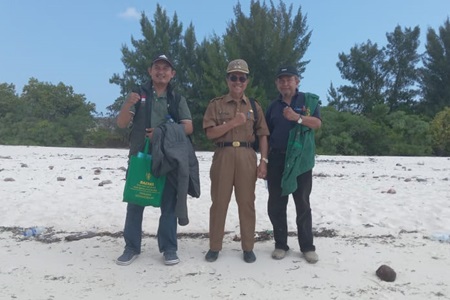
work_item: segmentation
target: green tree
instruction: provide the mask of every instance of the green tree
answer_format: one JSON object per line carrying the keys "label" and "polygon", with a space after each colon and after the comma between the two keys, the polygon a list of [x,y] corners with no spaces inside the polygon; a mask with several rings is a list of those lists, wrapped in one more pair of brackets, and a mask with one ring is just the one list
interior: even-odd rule
{"label": "green tree", "polygon": [[434,154],[440,156],[450,156],[450,107],[446,107],[445,109],[440,112],[436,114],[435,118],[432,121],[430,127],[432,142],[432,146]]}
{"label": "green tree", "polygon": [[331,85],[327,96],[330,105],[341,111],[347,111],[369,115],[376,105],[386,104],[389,108],[388,112],[399,110],[411,111],[418,94],[417,84],[419,79],[417,65],[421,58],[418,52],[420,30],[419,27],[403,29],[398,25],[393,32],[386,34],[387,40],[386,47],[379,48],[377,44],[373,44],[370,40],[366,43],[352,47],[349,54],[340,53],[337,66],[343,78],[349,81],[351,85],[345,85],[335,88]]}
{"label": "green tree", "polygon": [[132,49],[122,45],[122,61],[125,67],[124,73],[112,75],[110,82],[121,86],[121,94],[109,108],[111,117],[115,117],[121,106],[127,93],[135,86],[149,80],[147,70],[156,54],[167,53],[174,62],[177,72],[174,82],[176,89],[186,97],[193,116],[194,128],[194,140],[198,147],[209,146],[201,129],[203,114],[210,99],[226,93],[225,70],[229,61],[236,58],[243,58],[249,63],[251,72],[251,81],[247,89],[247,94],[258,99],[263,105],[277,93],[273,83],[276,70],[280,64],[288,63],[295,65],[303,72],[307,62],[301,61],[309,43],[311,32],[307,32],[306,19],[299,8],[297,14],[293,15],[292,6],[288,9],[282,0],[277,8],[270,1],[270,7],[257,1],[252,1],[249,18],[245,16],[239,3],[233,8],[237,19],[229,24],[225,34],[221,37],[215,35],[209,40],[204,39],[200,45],[196,40],[192,23],[184,33],[175,13],[172,19],[168,18],[165,12],[158,3],[152,22],[142,13],[141,18],[142,39],[131,38]]}
{"label": "green tree", "polygon": [[1,83],[0,86],[0,144],[13,144],[16,139],[17,135],[17,128],[14,124],[23,117],[20,113],[22,107],[20,99],[16,93],[14,84]]}
{"label": "green tree", "polygon": [[20,124],[19,123],[21,143],[49,146],[82,146],[85,135],[88,129],[92,127],[94,123],[93,114],[95,111],[95,104],[87,102],[84,95],[74,93],[73,88],[60,83],[56,86],[52,84],[39,82],[37,79],[32,78],[24,88],[20,98],[23,103],[22,120]]}
{"label": "green tree", "polygon": [[309,61],[301,61],[309,45],[312,32],[308,30],[307,17],[302,14],[301,6],[294,15],[292,3],[288,8],[282,0],[277,7],[271,0],[269,5],[252,0],[250,6],[250,13],[247,17],[242,10],[239,2],[234,8],[235,20],[231,21],[223,38],[227,61],[237,58],[244,58],[249,65],[252,78],[252,87],[248,88],[248,92],[260,100],[265,108],[270,99],[275,98],[278,93],[274,86],[275,73],[279,66],[287,64],[296,66],[301,75]]}
{"label": "green tree", "polygon": [[327,106],[322,109],[321,114],[324,121],[320,130],[319,129],[316,136],[317,152],[321,154],[344,155],[384,155],[389,153],[389,142],[385,139],[386,128],[364,116],[358,115],[348,112],[339,112],[332,107]]}
{"label": "green tree", "polygon": [[418,26],[413,29],[407,28],[403,31],[400,26],[397,26],[392,33],[386,33],[388,43],[386,47],[386,56],[387,60],[386,65],[387,72],[386,83],[386,103],[391,111],[395,111],[400,109],[410,111],[415,103],[415,98],[418,94],[417,84],[419,79],[417,68],[417,64],[420,60],[420,56],[418,53],[420,30]]}
{"label": "green tree", "polygon": [[[194,119],[194,126],[198,124],[198,120],[203,113],[198,111],[199,106],[195,104],[201,95],[198,89],[194,88],[194,83],[199,82],[203,71],[199,65],[198,53],[199,55],[198,46],[194,32],[194,28],[191,23],[183,35],[183,25],[178,20],[176,12],[170,20],[165,11],[158,3],[152,21],[150,21],[144,12],[142,13],[140,22],[143,39],[137,39],[131,37],[132,48],[131,49],[126,45],[122,45],[122,61],[125,67],[125,71],[121,74],[114,74],[110,79],[111,83],[119,85],[121,90],[121,94],[112,105],[108,107],[110,117],[115,118],[128,93],[137,86],[149,81],[148,68],[156,56],[160,54],[167,54],[173,62],[177,72],[172,84],[177,92],[186,97]],[[116,129],[116,131],[122,134],[124,140],[128,134],[127,130],[122,130]],[[199,130],[194,133],[199,135]]]}
{"label": "green tree", "polygon": [[338,111],[351,111],[351,108],[347,106],[347,102],[345,101],[344,100],[342,94],[340,94],[338,90],[334,87],[333,83],[331,82],[328,90],[327,97],[328,107],[332,107]]}
{"label": "green tree", "polygon": [[227,90],[225,78],[225,72],[227,64],[222,40],[216,34],[209,40],[204,39],[202,43],[196,49],[197,56],[198,61],[192,66],[195,68],[190,68],[191,72],[189,77],[192,83],[192,89],[193,95],[189,104],[190,109],[193,116],[194,128],[197,128],[194,132],[194,143],[199,149],[209,150],[213,149],[213,144],[206,137],[202,129],[203,115],[210,100],[217,96],[225,94]]}
{"label": "green tree", "polygon": [[19,98],[16,94],[15,88],[14,84],[1,83],[0,86],[0,118],[1,118],[5,117],[8,113],[12,112],[17,104]]}
{"label": "green tree", "polygon": [[419,155],[431,155],[431,137],[429,133],[429,124],[421,119],[421,117],[417,115],[409,114],[403,111],[396,111],[386,116],[386,122],[390,129],[388,132],[389,134],[387,137],[390,143],[390,151],[389,155],[400,155],[404,156]]}
{"label": "green tree", "polygon": [[348,111],[358,113],[365,115],[371,112],[375,105],[384,103],[384,96],[385,84],[387,73],[385,69],[385,57],[384,48],[379,49],[377,45],[368,40],[366,44],[357,45],[351,48],[349,54],[339,53],[339,61],[337,65],[343,79],[350,81],[351,85],[344,85],[337,88],[337,91],[342,95],[342,99],[339,104],[334,98],[330,104],[331,106],[344,108]]}
{"label": "green tree", "polygon": [[[135,87],[148,81],[149,80],[148,69],[155,57],[160,54],[165,54],[169,56],[174,63],[176,68],[182,70],[183,69],[182,52],[183,46],[182,25],[178,20],[176,12],[171,21],[164,10],[158,3],[154,14],[153,23],[148,19],[145,13],[142,13],[140,22],[143,39],[131,38],[132,50],[127,45],[123,45],[121,49],[122,53],[122,61],[125,67],[125,71],[121,75],[116,73],[111,77],[110,82],[119,85],[121,89],[121,95],[124,96]],[[183,83],[184,76],[181,70],[174,79],[174,83],[180,81]]]}
{"label": "green tree", "polygon": [[425,114],[431,118],[437,113],[445,108],[450,106],[450,25],[450,20],[448,17],[443,26],[439,27],[439,34],[432,28],[428,29],[427,36],[426,51],[423,60],[423,64],[424,66],[421,73],[421,86],[423,95],[423,99],[420,104],[420,112]]}

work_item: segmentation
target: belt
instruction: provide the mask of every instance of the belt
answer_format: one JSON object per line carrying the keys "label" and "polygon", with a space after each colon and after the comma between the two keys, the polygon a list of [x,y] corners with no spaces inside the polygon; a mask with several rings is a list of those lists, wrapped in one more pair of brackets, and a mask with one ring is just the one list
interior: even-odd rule
{"label": "belt", "polygon": [[216,146],[220,148],[227,147],[245,147],[249,148],[253,147],[253,143],[249,142],[244,142],[235,141],[231,142],[220,142],[216,143]]}

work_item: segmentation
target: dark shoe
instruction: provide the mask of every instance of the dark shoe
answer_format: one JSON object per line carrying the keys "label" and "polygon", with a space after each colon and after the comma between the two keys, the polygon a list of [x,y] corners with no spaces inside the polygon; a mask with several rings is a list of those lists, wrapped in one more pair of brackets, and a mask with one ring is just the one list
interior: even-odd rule
{"label": "dark shoe", "polygon": [[244,251],[243,257],[244,261],[248,263],[252,263],[256,261],[256,257],[253,251],[252,250],[250,251]]}
{"label": "dark shoe", "polygon": [[174,265],[180,262],[179,258],[178,257],[176,252],[174,251],[168,251],[164,252],[164,263],[167,265]]}
{"label": "dark shoe", "polygon": [[130,265],[138,256],[138,254],[134,253],[135,252],[129,250],[125,250],[123,254],[118,258],[117,257],[116,264],[119,265],[123,266]]}
{"label": "dark shoe", "polygon": [[187,218],[178,218],[178,224],[181,226],[185,226],[189,224],[189,219]]}
{"label": "dark shoe", "polygon": [[215,251],[209,250],[205,256],[205,260],[209,262],[213,262],[217,260],[219,253],[219,251]]}

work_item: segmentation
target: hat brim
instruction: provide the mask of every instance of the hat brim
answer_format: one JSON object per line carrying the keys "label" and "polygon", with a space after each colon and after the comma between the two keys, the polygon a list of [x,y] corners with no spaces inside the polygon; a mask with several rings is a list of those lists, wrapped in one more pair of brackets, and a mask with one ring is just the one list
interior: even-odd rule
{"label": "hat brim", "polygon": [[281,72],[283,73],[279,73],[277,76],[277,78],[281,77],[282,76],[297,76],[298,78],[298,74],[297,74],[290,72]]}
{"label": "hat brim", "polygon": [[171,61],[167,59],[163,58],[159,58],[155,59],[152,63],[152,65],[159,61],[163,61],[167,63],[171,66],[172,69],[175,69]]}
{"label": "hat brim", "polygon": [[249,71],[244,70],[240,69],[230,69],[232,70],[227,70],[227,74],[229,73],[238,72],[246,74],[249,74]]}

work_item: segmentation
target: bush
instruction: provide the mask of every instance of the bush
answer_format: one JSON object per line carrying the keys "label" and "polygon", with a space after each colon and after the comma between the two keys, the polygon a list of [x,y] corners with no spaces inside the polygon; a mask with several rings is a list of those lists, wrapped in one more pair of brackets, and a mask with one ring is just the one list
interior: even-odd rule
{"label": "bush", "polygon": [[433,153],[438,156],[450,156],[450,107],[446,107],[444,110],[436,114],[435,118],[432,121],[430,127]]}

